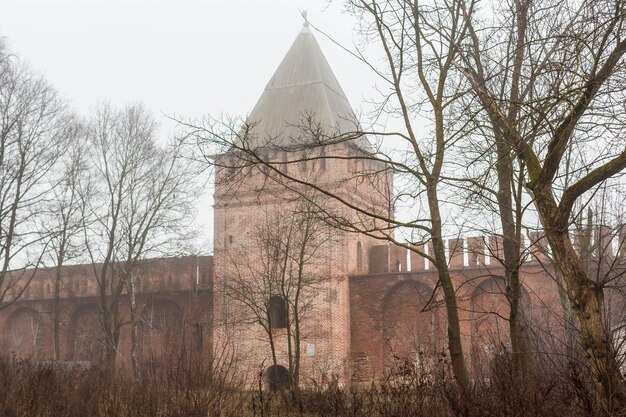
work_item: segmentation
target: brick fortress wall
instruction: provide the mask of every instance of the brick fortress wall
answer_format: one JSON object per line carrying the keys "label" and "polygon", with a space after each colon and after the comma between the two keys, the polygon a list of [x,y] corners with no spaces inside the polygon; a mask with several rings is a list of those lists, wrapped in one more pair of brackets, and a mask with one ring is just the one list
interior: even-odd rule
{"label": "brick fortress wall", "polygon": [[[369,274],[357,274],[350,276],[351,366],[352,380],[367,381],[401,369],[406,360],[414,364],[441,364],[442,372],[446,372],[447,352],[445,308],[440,292],[436,290],[437,272],[428,260],[404,248],[390,245],[379,245],[371,248],[369,256]],[[464,239],[450,239],[447,243],[450,271],[457,293],[464,350],[470,371],[474,374],[493,356],[498,347],[508,347],[508,306],[504,268],[499,263],[501,240],[496,237],[471,237]],[[558,276],[547,252],[545,239],[538,233],[532,231],[524,263],[520,267],[520,276],[523,286],[523,304],[529,330],[537,343],[533,348],[538,351],[563,348],[566,339],[563,309],[567,302],[559,291]],[[622,229],[618,239],[622,246],[614,253],[612,244],[596,245],[591,273],[599,277],[611,273],[614,278],[613,284],[623,281],[626,270],[626,247]],[[624,321],[624,295],[607,288],[605,297],[610,328],[618,328]],[[600,244],[604,241],[596,237],[596,241]]]}
{"label": "brick fortress wall", "polygon": [[[137,303],[140,316],[140,354],[145,362],[149,359],[165,360],[168,355],[175,355],[184,345],[202,356],[210,357],[212,342],[212,256],[188,257],[143,260],[138,268],[137,281]],[[39,360],[48,360],[54,358],[53,343],[53,298],[56,269],[39,269],[18,302],[0,310],[0,352],[5,356],[14,356]],[[104,351],[103,337],[99,317],[99,305],[98,288],[93,273],[93,265],[63,266],[59,304],[60,318],[60,360],[87,361],[95,365],[102,359]],[[117,367],[130,370],[130,326],[126,324],[122,327]],[[121,312],[124,322],[128,323],[130,315],[128,299],[125,295],[121,301]],[[20,287],[16,286],[12,291],[19,291]]]}

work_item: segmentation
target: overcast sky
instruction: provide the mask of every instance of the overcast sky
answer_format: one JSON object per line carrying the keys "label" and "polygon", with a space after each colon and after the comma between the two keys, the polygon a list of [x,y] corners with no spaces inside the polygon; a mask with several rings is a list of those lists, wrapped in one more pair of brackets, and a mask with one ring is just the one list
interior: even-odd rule
{"label": "overcast sky", "polygon": [[[45,73],[52,84],[81,112],[87,112],[101,99],[117,104],[141,101],[157,112],[195,116],[211,113],[245,114],[250,110],[302,26],[301,9],[308,9],[309,19],[342,42],[352,42],[355,19],[341,12],[341,3],[336,3],[326,7],[326,1],[286,0],[81,0],[0,0],[0,33],[8,38],[11,49],[31,63],[34,68]],[[369,75],[365,68],[318,33],[317,37],[335,73],[356,110],[363,96],[363,82]]]}
{"label": "overcast sky", "polygon": [[[250,111],[302,26],[301,9],[306,9],[310,21],[343,44],[351,45],[356,38],[354,31],[357,22],[350,15],[343,13],[340,1],[329,4],[321,0],[0,0],[0,34],[8,39],[9,47],[36,70],[44,73],[49,80],[80,114],[87,115],[100,100],[118,106],[141,101],[159,117],[163,114],[187,117],[199,117],[206,114],[245,115]],[[315,35],[355,111],[359,113],[363,101],[372,95],[373,75],[369,70],[320,34]],[[212,216],[209,199],[203,199],[199,224],[208,240],[212,234]],[[173,126],[162,118],[161,138],[173,133]]]}

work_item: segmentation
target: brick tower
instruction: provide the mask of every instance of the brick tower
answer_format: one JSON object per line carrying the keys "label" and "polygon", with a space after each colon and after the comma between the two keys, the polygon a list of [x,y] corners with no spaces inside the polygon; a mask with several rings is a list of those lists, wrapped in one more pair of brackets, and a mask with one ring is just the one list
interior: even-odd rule
{"label": "brick tower", "polygon": [[[268,308],[268,324],[272,319],[274,290],[261,289],[259,267],[266,264],[267,251],[259,246],[258,232],[271,216],[285,217],[303,202],[302,193],[310,196],[327,217],[339,223],[366,224],[369,218],[351,207],[389,213],[391,197],[391,175],[379,164],[359,157],[372,151],[366,138],[353,135],[355,139],[338,143],[330,138],[359,130],[354,113],[311,31],[305,24],[274,74],[248,118],[249,131],[242,135],[243,146],[266,158],[270,165],[254,166],[243,162],[241,170],[229,168],[241,153],[230,151],[220,156],[216,165],[214,250],[215,276],[214,346],[216,357],[224,352],[233,353],[238,371],[249,373],[249,382],[273,365],[268,331],[251,311],[250,300],[241,300],[258,290],[262,305]],[[324,242],[305,268],[313,268],[325,278],[312,288],[305,288],[305,299],[311,305],[300,324],[301,381],[333,375],[346,382],[350,376],[350,315],[348,275],[366,271],[368,249],[376,244],[376,240],[341,228],[326,228]],[[276,361],[282,370],[288,367],[286,325],[273,323],[271,331]],[[337,199],[316,191],[304,182],[331,192]],[[241,280],[251,286],[240,285]],[[239,290],[233,288],[236,281]]]}

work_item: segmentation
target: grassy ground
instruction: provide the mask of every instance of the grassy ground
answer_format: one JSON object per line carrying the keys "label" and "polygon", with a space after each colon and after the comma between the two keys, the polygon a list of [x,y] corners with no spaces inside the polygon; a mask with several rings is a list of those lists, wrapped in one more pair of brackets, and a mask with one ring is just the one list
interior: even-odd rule
{"label": "grassy ground", "polygon": [[573,369],[565,370],[566,374],[542,373],[541,377],[514,377],[505,362],[491,368],[488,382],[476,383],[471,395],[464,399],[459,398],[453,381],[433,378],[418,378],[404,375],[401,379],[391,377],[375,385],[366,385],[356,389],[344,388],[333,382],[321,384],[312,383],[299,391],[267,392],[261,383],[254,391],[238,389],[237,377],[195,365],[160,371],[154,368],[138,382],[124,375],[113,375],[101,369],[63,369],[49,365],[9,359],[0,359],[0,417],[110,417],[114,416],[143,417],[249,416],[253,417],[294,416],[376,416],[380,417],[407,416],[593,416],[593,401],[588,387]]}

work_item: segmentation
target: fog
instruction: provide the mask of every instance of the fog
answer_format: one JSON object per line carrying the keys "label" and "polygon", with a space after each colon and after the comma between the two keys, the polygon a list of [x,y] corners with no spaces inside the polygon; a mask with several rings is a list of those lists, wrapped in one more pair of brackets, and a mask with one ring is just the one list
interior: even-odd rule
{"label": "fog", "polygon": [[[301,0],[231,0],[227,1],[209,0],[0,0],[0,33],[13,51],[44,75],[80,115],[88,115],[98,102],[108,102],[115,106],[142,102],[161,119],[160,140],[165,141],[175,133],[176,125],[166,117],[196,118],[208,114],[244,115],[249,112],[302,26],[301,10],[307,10],[310,23],[343,45],[352,46],[356,22],[353,17],[343,13],[341,4]],[[372,95],[373,73],[321,33],[315,33],[318,41],[357,114],[361,112],[364,98]],[[200,203],[198,227],[203,230],[204,251],[208,250],[212,233],[210,189]]]}

